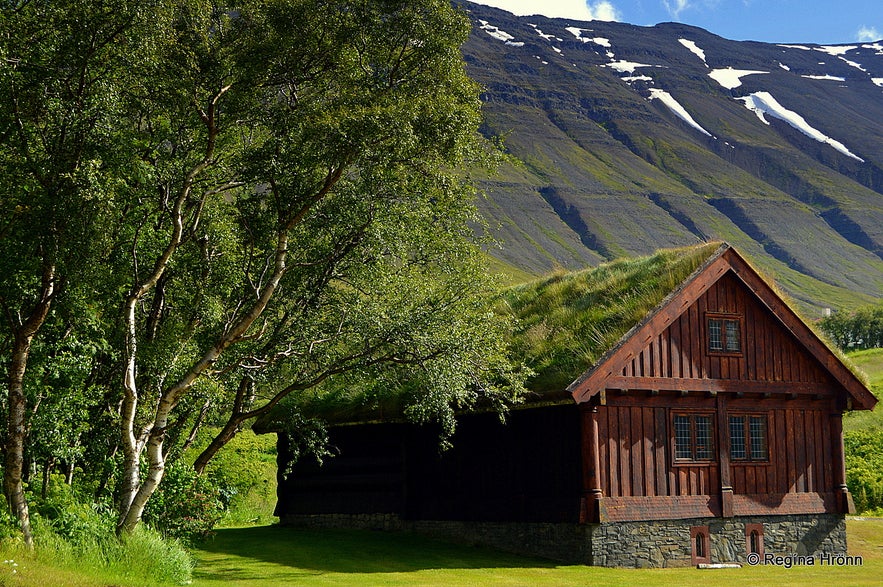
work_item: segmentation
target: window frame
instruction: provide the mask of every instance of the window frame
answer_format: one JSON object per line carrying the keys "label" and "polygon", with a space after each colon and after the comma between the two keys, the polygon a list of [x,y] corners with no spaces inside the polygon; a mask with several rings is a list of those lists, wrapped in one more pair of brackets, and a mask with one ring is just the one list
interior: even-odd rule
{"label": "window frame", "polygon": [[[717,461],[717,441],[716,418],[713,411],[703,410],[696,410],[672,409],[669,416],[670,431],[671,461],[674,466],[707,466]],[[678,457],[677,429],[675,423],[677,417],[688,417],[690,424],[690,458]],[[696,458],[698,446],[696,432],[696,417],[703,417],[708,419],[709,430],[708,435],[709,446],[707,451],[708,457]]]}
{"label": "window frame", "polygon": [[[770,463],[769,424],[769,414],[760,412],[750,412],[736,411],[727,413],[727,432],[729,440],[729,457],[732,462],[740,464],[751,464],[766,465]],[[759,418],[763,420],[764,424],[763,434],[765,449],[765,454],[762,458],[753,456],[754,442],[751,433],[751,418]],[[733,449],[734,442],[732,432],[732,418],[744,418],[742,424],[742,428],[744,443],[743,447],[745,456],[741,457],[734,456]]]}
{"label": "window frame", "polygon": [[690,528],[691,563],[694,567],[700,564],[711,564],[711,543],[709,526],[695,526]]}
{"label": "window frame", "polygon": [[[745,526],[746,550],[746,555],[757,554],[762,560],[765,554],[764,535],[764,529],[763,524],[757,523],[747,523]],[[756,538],[755,549],[752,551],[752,535]]]}
{"label": "window frame", "polygon": [[[722,356],[743,356],[744,352],[744,318],[742,314],[715,312],[707,312],[705,316],[705,326],[706,342],[705,347],[707,355]],[[712,321],[719,321],[721,330],[720,334],[721,348],[711,348],[712,339],[711,335],[712,327]],[[736,350],[730,349],[730,339],[727,326],[729,324],[736,324],[738,340]]]}

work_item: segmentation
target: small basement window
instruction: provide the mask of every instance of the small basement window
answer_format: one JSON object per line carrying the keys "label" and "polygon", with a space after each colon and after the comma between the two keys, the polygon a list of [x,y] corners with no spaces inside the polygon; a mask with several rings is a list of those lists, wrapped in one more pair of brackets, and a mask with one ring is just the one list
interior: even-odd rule
{"label": "small basement window", "polygon": [[695,527],[691,527],[691,564],[696,565],[711,562],[710,549],[710,536],[708,526],[699,526]]}
{"label": "small basement window", "polygon": [[675,461],[687,462],[708,461],[714,459],[714,436],[713,415],[705,413],[675,413],[673,417],[674,445],[674,455]]}
{"label": "small basement window", "polygon": [[764,530],[762,524],[745,524],[746,544],[746,554],[756,554],[763,557],[764,553]]}
{"label": "small basement window", "polygon": [[720,314],[707,314],[707,348],[709,353],[722,354],[742,354],[742,349],[741,335],[742,327],[742,319],[740,315]]}
{"label": "small basement window", "polygon": [[730,451],[731,459],[741,461],[765,462],[769,460],[767,416],[760,414],[729,415]]}

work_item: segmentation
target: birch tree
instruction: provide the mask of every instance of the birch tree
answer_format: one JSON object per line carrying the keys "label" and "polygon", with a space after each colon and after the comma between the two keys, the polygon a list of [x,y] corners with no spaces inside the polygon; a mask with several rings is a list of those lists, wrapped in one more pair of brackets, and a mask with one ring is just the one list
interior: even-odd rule
{"label": "birch tree", "polygon": [[120,439],[124,455],[117,532],[130,532],[139,522],[148,500],[161,482],[169,454],[169,432],[193,425],[212,403],[227,424],[196,464],[201,469],[245,421],[268,412],[289,394],[303,394],[346,375],[405,384],[407,410],[416,419],[439,419],[451,426],[453,409],[486,398],[498,405],[514,399],[520,389],[520,377],[507,364],[503,334],[507,325],[487,309],[489,286],[468,222],[475,220],[470,186],[461,167],[480,155],[478,88],[466,77],[459,49],[468,32],[468,21],[444,0],[316,2],[290,0],[230,3],[183,1],[167,3],[155,17],[158,32],[140,45],[145,57],[123,101],[133,153],[122,230],[126,244],[117,248],[112,262],[127,279],[121,304],[123,366]]}
{"label": "birch tree", "polygon": [[20,0],[3,3],[0,15],[0,276],[0,309],[3,328],[0,332],[0,356],[4,360],[6,421],[3,489],[12,514],[19,520],[26,545],[32,543],[28,507],[23,488],[23,466],[30,413],[27,383],[28,363],[33,344],[62,294],[94,277],[108,208],[113,199],[116,160],[121,147],[112,130],[117,112],[114,97],[126,65],[124,39],[140,19],[134,3],[77,1],[65,3]]}

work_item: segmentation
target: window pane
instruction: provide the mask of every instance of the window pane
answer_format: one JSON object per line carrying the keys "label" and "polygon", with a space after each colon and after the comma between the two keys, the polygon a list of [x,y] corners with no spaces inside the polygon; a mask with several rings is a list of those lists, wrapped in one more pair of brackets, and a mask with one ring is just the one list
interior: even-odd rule
{"label": "window pane", "polygon": [[744,425],[745,421],[743,416],[729,416],[730,442],[730,454],[732,459],[747,459],[746,443]]}
{"label": "window pane", "polygon": [[751,455],[751,459],[756,460],[768,460],[767,432],[766,417],[762,416],[751,416],[749,423],[750,429]]}
{"label": "window pane", "polygon": [[695,416],[696,442],[695,459],[711,459],[713,455],[713,442],[711,420],[710,416]]}
{"label": "window pane", "polygon": [[729,352],[740,352],[741,348],[740,342],[739,321],[737,320],[725,320],[726,334],[726,350]]}
{"label": "window pane", "polygon": [[675,439],[675,458],[680,459],[692,459],[690,420],[688,416],[676,416],[674,417]]}
{"label": "window pane", "polygon": [[719,351],[723,350],[722,333],[722,321],[718,319],[708,319],[708,347],[710,351]]}

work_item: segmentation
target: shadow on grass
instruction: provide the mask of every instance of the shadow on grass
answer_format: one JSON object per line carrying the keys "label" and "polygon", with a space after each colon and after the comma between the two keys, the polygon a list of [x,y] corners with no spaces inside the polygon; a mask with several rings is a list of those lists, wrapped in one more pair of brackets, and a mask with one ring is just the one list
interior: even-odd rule
{"label": "shadow on grass", "polygon": [[555,562],[519,556],[481,547],[473,547],[441,541],[413,534],[375,531],[295,528],[277,526],[219,529],[215,536],[198,546],[201,574],[210,574],[213,566],[231,571],[235,570],[237,560],[250,559],[288,567],[290,572],[308,575],[330,572],[339,573],[387,573],[442,569],[525,568],[555,568]]}

